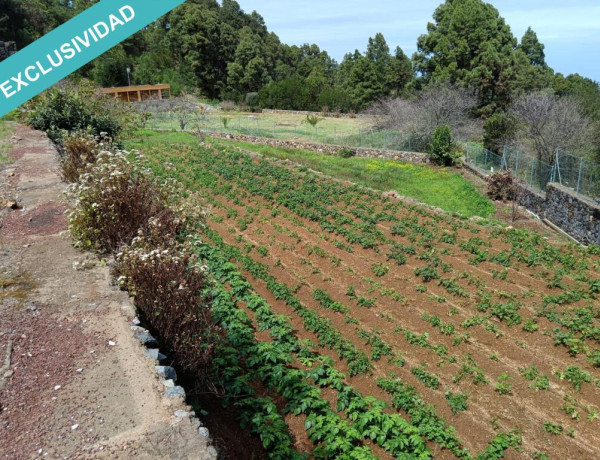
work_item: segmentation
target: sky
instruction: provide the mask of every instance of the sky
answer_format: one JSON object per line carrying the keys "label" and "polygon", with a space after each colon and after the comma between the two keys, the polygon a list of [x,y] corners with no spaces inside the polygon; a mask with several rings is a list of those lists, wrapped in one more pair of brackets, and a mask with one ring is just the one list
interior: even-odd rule
{"label": "sky", "polygon": [[[409,57],[416,51],[416,42],[419,35],[426,33],[427,23],[431,21],[433,12],[443,0],[379,0],[374,3],[362,0],[280,0],[267,2],[255,0],[237,0],[242,9],[248,13],[255,10],[262,15],[269,29],[277,34],[283,43],[301,45],[305,43],[315,43],[339,62],[347,52],[365,51],[369,37],[381,32],[392,50],[399,45]],[[565,74],[576,73],[600,82],[600,1],[593,0],[487,0],[495,6],[511,28],[513,35],[520,39],[529,26],[536,32],[540,41],[545,45],[546,61],[555,71]]]}

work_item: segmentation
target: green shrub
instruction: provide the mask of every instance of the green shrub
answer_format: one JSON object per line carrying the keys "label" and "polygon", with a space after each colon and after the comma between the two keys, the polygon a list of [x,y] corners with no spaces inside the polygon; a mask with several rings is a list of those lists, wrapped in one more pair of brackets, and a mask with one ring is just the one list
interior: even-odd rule
{"label": "green shrub", "polygon": [[497,152],[506,144],[509,144],[515,136],[518,130],[518,121],[513,117],[503,112],[500,112],[493,115],[486,120],[483,127],[484,129],[484,147],[489,150]]}
{"label": "green shrub", "polygon": [[305,120],[304,118],[303,123],[307,123],[308,124],[314,128],[316,128],[317,124],[322,121],[322,118],[316,115],[312,114],[307,114]]}
{"label": "green shrub", "polygon": [[87,131],[96,136],[106,136],[116,140],[127,121],[125,113],[118,108],[113,101],[97,94],[97,89],[83,83],[78,88],[68,85],[61,87],[53,87],[29,102],[26,107],[27,113],[27,121],[32,127],[46,132],[52,141],[61,144],[64,136],[62,132],[72,133],[76,131]]}
{"label": "green shrub", "polygon": [[259,93],[257,92],[250,92],[245,95],[245,102],[248,107],[253,111],[255,111],[259,106],[260,99],[259,97]]}
{"label": "green shrub", "polygon": [[344,147],[343,147],[339,149],[338,148],[337,155],[343,158],[350,158],[356,156],[356,150],[350,148]]}
{"label": "green shrub", "polygon": [[433,133],[433,138],[428,148],[428,152],[431,156],[434,163],[443,166],[451,166],[455,164],[459,156],[456,147],[453,142],[452,137],[451,130],[448,125],[443,125],[436,128]]}

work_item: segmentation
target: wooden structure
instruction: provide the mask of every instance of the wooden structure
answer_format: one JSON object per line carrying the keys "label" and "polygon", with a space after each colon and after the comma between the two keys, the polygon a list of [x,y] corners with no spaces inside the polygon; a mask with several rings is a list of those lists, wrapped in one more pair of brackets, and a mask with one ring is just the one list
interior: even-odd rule
{"label": "wooden structure", "polygon": [[123,87],[105,88],[101,89],[102,94],[110,95],[125,102],[141,102],[148,99],[156,99],[161,100],[165,98],[170,98],[171,92],[171,88],[169,84],[161,84],[159,85],[148,85]]}

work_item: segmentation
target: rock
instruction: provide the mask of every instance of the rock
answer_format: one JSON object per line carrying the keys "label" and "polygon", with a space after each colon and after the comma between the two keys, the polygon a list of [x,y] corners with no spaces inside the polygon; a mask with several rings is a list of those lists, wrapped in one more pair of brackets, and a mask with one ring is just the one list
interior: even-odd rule
{"label": "rock", "polygon": [[15,210],[21,209],[17,202],[13,201],[10,201],[6,203],[6,207],[10,209]]}
{"label": "rock", "polygon": [[190,416],[190,413],[185,411],[180,410],[176,410],[178,411],[175,411],[174,416],[180,418],[185,418]]}
{"label": "rock", "polygon": [[172,380],[165,380],[161,382],[164,386],[168,388],[172,388],[175,387],[175,382]]}
{"label": "rock", "polygon": [[141,342],[141,344],[149,348],[156,348],[158,347],[158,343],[154,337],[147,331],[143,330],[145,331],[139,331],[134,334],[135,338]]}
{"label": "rock", "polygon": [[84,259],[82,260],[74,261],[72,265],[75,270],[80,271],[88,270],[94,268],[96,265],[96,261],[89,259]]}
{"label": "rock", "polygon": [[167,380],[171,380],[176,381],[177,379],[177,375],[175,369],[169,366],[155,366],[156,372],[157,372],[159,376],[163,377]]}
{"label": "rock", "polygon": [[136,317],[134,318],[133,318],[132,322],[135,326],[139,326],[141,323],[141,321]]}
{"label": "rock", "polygon": [[209,438],[210,436],[209,430],[205,427],[201,427],[198,429],[198,433],[202,436],[206,438]]}
{"label": "rock", "polygon": [[213,458],[218,458],[218,453],[215,447],[213,446],[208,446],[206,450],[207,454]]}
{"label": "rock", "polygon": [[175,387],[167,388],[165,395],[170,398],[174,398],[181,397],[185,399],[185,391],[182,387],[178,386],[173,386]]}
{"label": "rock", "polygon": [[160,353],[159,349],[154,348],[152,349],[148,349],[146,352],[146,356],[147,356],[160,362],[160,363],[164,362],[167,358],[166,356],[161,353]]}

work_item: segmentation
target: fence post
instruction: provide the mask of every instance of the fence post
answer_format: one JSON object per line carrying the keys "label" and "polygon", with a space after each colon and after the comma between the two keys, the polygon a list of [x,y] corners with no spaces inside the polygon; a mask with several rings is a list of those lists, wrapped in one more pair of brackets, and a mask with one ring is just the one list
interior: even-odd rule
{"label": "fence post", "polygon": [[562,178],[560,169],[559,158],[559,149],[556,149],[556,163],[555,161],[556,167],[557,172],[558,171],[559,178],[559,182],[562,186]]}
{"label": "fence post", "polygon": [[583,158],[580,159],[580,164],[578,177],[577,188],[576,193],[579,194],[580,189],[581,179],[583,167]]}
{"label": "fence post", "polygon": [[515,173],[515,177],[518,177],[518,173],[519,157],[519,151],[517,151],[516,156]]}
{"label": "fence post", "polygon": [[487,169],[488,156],[489,152],[486,148],[485,150],[485,156],[484,165],[484,169]]}
{"label": "fence post", "polygon": [[534,171],[535,163],[536,159],[534,158],[533,157],[531,171],[530,186],[533,187],[533,183]]}

